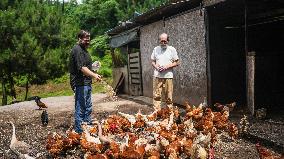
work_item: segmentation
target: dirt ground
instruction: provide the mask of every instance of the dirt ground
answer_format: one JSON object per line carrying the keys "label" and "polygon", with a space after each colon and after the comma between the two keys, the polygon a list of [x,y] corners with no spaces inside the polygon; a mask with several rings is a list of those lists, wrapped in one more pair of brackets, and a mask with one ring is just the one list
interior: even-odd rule
{"label": "dirt ground", "polygon": [[[35,101],[28,101],[0,107],[0,159],[7,159],[16,158],[16,155],[11,151],[9,149],[10,142],[12,134],[12,126],[7,122],[11,121],[15,124],[16,130],[16,135],[19,140],[24,141],[32,146],[35,154],[41,154],[40,158],[51,158],[46,149],[45,150],[46,137],[49,132],[56,132],[60,134],[65,134],[66,130],[73,124],[74,102],[73,96],[66,96],[62,97],[53,97],[42,99],[42,101],[48,105],[49,123],[46,127],[42,126],[40,117],[43,110],[38,110]],[[150,114],[153,110],[150,106],[137,103],[133,101],[119,98],[118,101],[109,101],[105,94],[93,94],[93,118],[103,119],[110,114],[114,114],[119,111],[131,114],[135,113],[140,109],[143,114]],[[231,159],[258,159],[259,157],[254,144],[242,139],[239,139],[234,141],[230,139],[226,133],[221,133],[219,136],[219,140],[215,147],[215,152],[216,158]],[[78,148],[65,154],[62,158],[80,158],[83,156],[83,152]]]}

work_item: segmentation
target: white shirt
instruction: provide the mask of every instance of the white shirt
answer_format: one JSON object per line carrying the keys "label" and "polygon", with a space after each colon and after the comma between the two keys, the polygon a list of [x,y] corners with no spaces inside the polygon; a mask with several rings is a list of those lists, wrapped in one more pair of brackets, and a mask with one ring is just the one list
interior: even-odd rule
{"label": "white shirt", "polygon": [[[165,49],[161,48],[161,46],[156,46],[153,51],[151,56],[151,60],[152,60],[156,61],[156,65],[157,64],[160,66],[165,66],[174,62],[175,61],[179,59],[177,53],[177,52],[175,48],[171,46],[167,46],[167,48]],[[156,69],[154,71],[154,77],[163,78],[173,78],[173,68],[170,68],[164,71],[160,72]]]}

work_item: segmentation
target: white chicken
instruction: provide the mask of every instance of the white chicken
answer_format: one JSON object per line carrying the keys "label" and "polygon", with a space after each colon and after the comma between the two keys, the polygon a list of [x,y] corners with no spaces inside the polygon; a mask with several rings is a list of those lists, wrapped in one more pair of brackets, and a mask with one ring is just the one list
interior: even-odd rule
{"label": "white chicken", "polygon": [[89,131],[89,125],[88,127],[87,123],[82,123],[82,126],[83,132],[85,135],[86,140],[89,142],[97,144],[101,144],[101,142],[99,138],[100,137],[96,137],[92,136],[91,135]]}
{"label": "white chicken", "polygon": [[128,114],[120,112],[118,112],[118,114],[125,118],[133,125],[136,121],[136,117],[133,115]]}
{"label": "white chicken", "polygon": [[174,113],[171,113],[168,124],[167,123],[166,130],[170,130],[172,126],[173,122],[174,124],[173,118],[174,120]]}
{"label": "white chicken", "polygon": [[29,152],[30,154],[31,147],[30,145],[23,141],[19,141],[16,137],[15,131],[15,127],[13,123],[13,122],[10,121],[10,125],[11,124],[13,128],[12,139],[11,137],[10,149],[19,157],[17,158],[26,159],[34,159],[34,157],[28,155]]}

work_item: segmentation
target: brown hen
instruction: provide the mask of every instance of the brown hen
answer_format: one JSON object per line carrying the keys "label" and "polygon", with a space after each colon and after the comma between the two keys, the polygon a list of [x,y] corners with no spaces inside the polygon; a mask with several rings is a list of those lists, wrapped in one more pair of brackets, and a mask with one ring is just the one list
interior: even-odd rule
{"label": "brown hen", "polygon": [[50,154],[54,157],[57,157],[63,149],[63,137],[60,135],[56,133],[52,133],[54,134],[48,134],[47,139],[46,149],[47,149]]}
{"label": "brown hen", "polygon": [[262,159],[284,159],[283,153],[280,157],[275,155],[274,156],[273,152],[272,152],[259,144],[258,142],[256,145],[257,152],[258,150],[259,158]]}
{"label": "brown hen", "polygon": [[214,116],[213,121],[216,128],[221,129],[226,129],[228,125],[229,112],[228,111],[224,111],[222,115],[220,112],[213,112]]}
{"label": "brown hen", "polygon": [[228,127],[229,136],[233,139],[236,139],[238,135],[238,130],[237,126],[233,123],[230,123]]}

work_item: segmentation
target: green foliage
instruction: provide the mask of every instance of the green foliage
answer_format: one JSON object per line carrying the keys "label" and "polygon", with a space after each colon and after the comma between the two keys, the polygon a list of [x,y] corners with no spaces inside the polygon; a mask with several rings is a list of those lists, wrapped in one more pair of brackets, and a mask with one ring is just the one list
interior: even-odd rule
{"label": "green foliage", "polygon": [[119,4],[119,9],[123,12],[122,17],[121,15],[120,20],[124,20],[123,21],[134,18],[134,12],[143,13],[154,8],[166,3],[170,1],[168,0],[117,0],[120,5]]}
{"label": "green foliage", "polygon": [[6,72],[7,64],[9,60],[10,62],[10,56],[15,48],[12,42],[14,34],[16,33],[16,28],[13,27],[14,23],[13,19],[17,18],[16,17],[16,11],[12,9],[8,10],[10,11],[4,10],[0,10],[0,44],[1,42],[0,49],[0,63],[2,66],[0,69],[4,72]]}
{"label": "green foliage", "polygon": [[90,50],[92,51],[90,51],[93,55],[98,56],[100,56],[101,52],[103,52],[110,49],[109,45],[108,44],[109,39],[108,35],[104,34],[104,35],[97,36],[95,39],[91,40],[91,45]]}
{"label": "green foliage", "polygon": [[17,86],[24,87],[28,80],[27,76],[23,75],[21,75],[15,78],[18,80],[16,80],[16,84]]}
{"label": "green foliage", "polygon": [[102,67],[101,65],[101,67],[98,71],[98,73],[104,77],[111,77],[112,75],[112,59],[110,53],[107,53],[101,60]]}
{"label": "green foliage", "polygon": [[56,78],[52,80],[49,81],[56,84],[68,82],[69,80],[69,74],[66,74],[58,78]]}
{"label": "green foliage", "polygon": [[110,68],[102,67],[98,72],[101,76],[106,77],[112,77],[112,69]]}
{"label": "green foliage", "polygon": [[122,66],[127,65],[128,56],[127,53],[124,53],[120,50],[122,49],[116,48],[114,51],[113,57],[112,58],[114,66],[115,67],[124,67]]}
{"label": "green foliage", "polygon": [[43,57],[41,64],[41,68],[45,68],[41,70],[44,72],[44,76],[43,76],[45,79],[59,77],[64,74],[66,70],[65,71],[64,66],[65,68],[64,63],[65,65],[64,60],[66,59],[62,59],[61,56],[64,56],[61,54],[64,54],[64,50],[61,49],[63,48],[59,48],[55,49],[49,49],[45,54]]}
{"label": "green foliage", "polygon": [[[16,3],[7,10],[0,10],[0,15],[1,19],[0,26],[1,43],[5,45],[0,46],[1,52],[0,61],[2,64],[12,62],[16,66],[25,68],[15,72],[17,74],[37,74],[35,75],[42,78],[39,81],[45,82],[47,76],[52,78],[55,76],[61,76],[67,69],[67,64],[66,60],[69,54],[70,49],[76,40],[75,37],[78,30],[78,26],[75,21],[71,19],[65,20],[62,12],[60,3],[47,3],[50,1],[44,1],[40,2],[35,0],[29,1],[20,1]],[[44,73],[48,73],[48,75],[41,75]]]}
{"label": "green foliage", "polygon": [[106,31],[116,26],[119,20],[120,15],[122,14],[118,7],[120,5],[114,0],[107,0],[103,1],[99,0],[89,0],[84,3],[78,6],[74,11],[72,17],[77,20],[79,24],[79,28],[87,30],[91,32],[91,36],[102,35]]}
{"label": "green foliage", "polygon": [[2,10],[6,9],[6,8],[8,5],[8,0],[1,0],[0,3],[0,9]]}
{"label": "green foliage", "polygon": [[98,71],[98,73],[104,77],[111,77],[112,75],[112,59],[110,51],[110,48],[108,44],[109,37],[105,34],[103,35],[97,36],[95,39],[91,40],[91,46],[89,50],[92,54],[92,60],[95,61],[100,61],[101,63],[101,67]]}
{"label": "green foliage", "polygon": [[1,1],[0,6],[0,56],[0,82],[6,86],[8,94],[14,89],[14,84],[23,86],[25,84],[29,83],[40,84],[45,82],[49,79],[62,76],[66,72],[68,67],[67,65],[68,61],[66,60],[69,54],[70,49],[76,40],[74,37],[79,29],[77,23],[72,19],[66,20],[63,16],[61,3],[49,3],[49,1],[39,1],[35,0],[23,1],[13,1]]}
{"label": "green foliage", "polygon": [[92,60],[95,61],[100,61],[101,65],[100,69],[98,70],[98,74],[102,75],[104,77],[112,77],[112,58],[110,54],[110,52],[106,52],[105,56],[101,57],[101,58],[97,56],[92,56]]}

